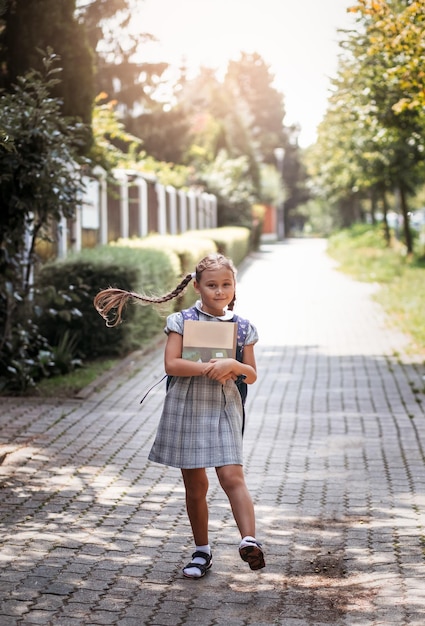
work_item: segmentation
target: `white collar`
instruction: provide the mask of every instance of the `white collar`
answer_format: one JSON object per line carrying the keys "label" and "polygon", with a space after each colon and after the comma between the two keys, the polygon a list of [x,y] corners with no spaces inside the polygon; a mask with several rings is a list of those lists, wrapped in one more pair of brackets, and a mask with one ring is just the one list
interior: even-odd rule
{"label": "white collar", "polygon": [[227,321],[231,320],[234,316],[234,312],[226,308],[223,316],[215,316],[208,313],[203,310],[201,300],[198,300],[195,305],[199,312],[200,312],[204,315],[223,321]]}

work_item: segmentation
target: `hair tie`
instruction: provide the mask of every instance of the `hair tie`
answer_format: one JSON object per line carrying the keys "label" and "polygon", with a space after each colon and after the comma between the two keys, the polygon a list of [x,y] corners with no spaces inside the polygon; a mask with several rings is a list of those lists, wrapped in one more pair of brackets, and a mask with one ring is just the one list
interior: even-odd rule
{"label": "hair tie", "polygon": [[196,277],[196,272],[192,272],[191,275],[192,279],[195,279]]}

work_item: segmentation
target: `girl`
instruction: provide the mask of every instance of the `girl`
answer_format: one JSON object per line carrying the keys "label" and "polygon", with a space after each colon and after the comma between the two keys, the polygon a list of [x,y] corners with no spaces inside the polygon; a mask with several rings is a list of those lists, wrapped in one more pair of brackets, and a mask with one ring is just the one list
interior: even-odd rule
{"label": "girl", "polygon": [[[193,278],[194,288],[200,298],[192,309],[168,315],[166,326],[165,369],[168,376],[168,386],[157,434],[149,456],[150,460],[166,465],[181,468],[186,494],[186,507],[192,530],[195,546],[192,559],[183,570],[184,577],[200,579],[212,566],[212,556],[208,536],[208,509],[207,502],[208,480],[205,467],[215,467],[219,482],[227,496],[241,536],[239,547],[240,556],[254,571],[263,568],[265,564],[262,546],[255,538],[255,519],[253,503],[245,482],[242,461],[243,404],[237,384],[243,379],[246,384],[253,384],[257,379],[254,345],[258,339],[256,328],[247,321],[239,319],[239,323],[245,326],[244,338],[236,359],[230,358],[211,359],[208,363],[188,361],[182,358],[183,328],[188,311],[191,318],[216,323],[237,320],[233,313],[235,298],[236,270],[231,260],[220,254],[212,254],[199,261],[194,274],[187,275],[173,292],[158,298],[154,298],[116,289],[108,289],[100,292],[94,299],[94,306],[111,327],[120,322],[123,308],[127,300],[131,298],[147,303],[161,303],[180,295]],[[111,322],[107,315],[116,308],[117,312]]]}

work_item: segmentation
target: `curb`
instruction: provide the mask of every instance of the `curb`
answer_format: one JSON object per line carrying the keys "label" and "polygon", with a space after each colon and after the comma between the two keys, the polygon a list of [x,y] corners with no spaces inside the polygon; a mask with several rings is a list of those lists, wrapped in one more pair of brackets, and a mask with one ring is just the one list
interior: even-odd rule
{"label": "curb", "polygon": [[137,365],[144,358],[159,348],[165,341],[165,336],[159,334],[146,346],[139,350],[134,351],[119,361],[116,365],[93,381],[85,387],[78,391],[73,397],[77,399],[84,400],[86,399],[95,392],[99,391],[113,379],[120,375],[121,375],[130,370],[138,371]]}

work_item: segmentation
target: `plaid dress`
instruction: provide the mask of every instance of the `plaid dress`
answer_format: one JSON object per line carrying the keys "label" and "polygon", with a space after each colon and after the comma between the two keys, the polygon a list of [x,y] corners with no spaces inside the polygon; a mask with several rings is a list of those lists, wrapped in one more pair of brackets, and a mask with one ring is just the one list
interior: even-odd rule
{"label": "plaid dress", "polygon": [[[149,455],[149,460],[169,466],[188,469],[220,466],[234,464],[242,465],[242,403],[240,394],[234,382],[230,380],[223,384],[202,376],[193,377],[173,377],[168,388],[155,440]],[[182,335],[184,321],[181,313],[174,313],[168,317],[165,333],[176,332]],[[215,322],[232,319],[233,313],[229,312],[221,318],[214,317],[203,312],[198,301],[199,320]],[[244,345],[254,344],[259,340],[256,328],[250,322]]]}

